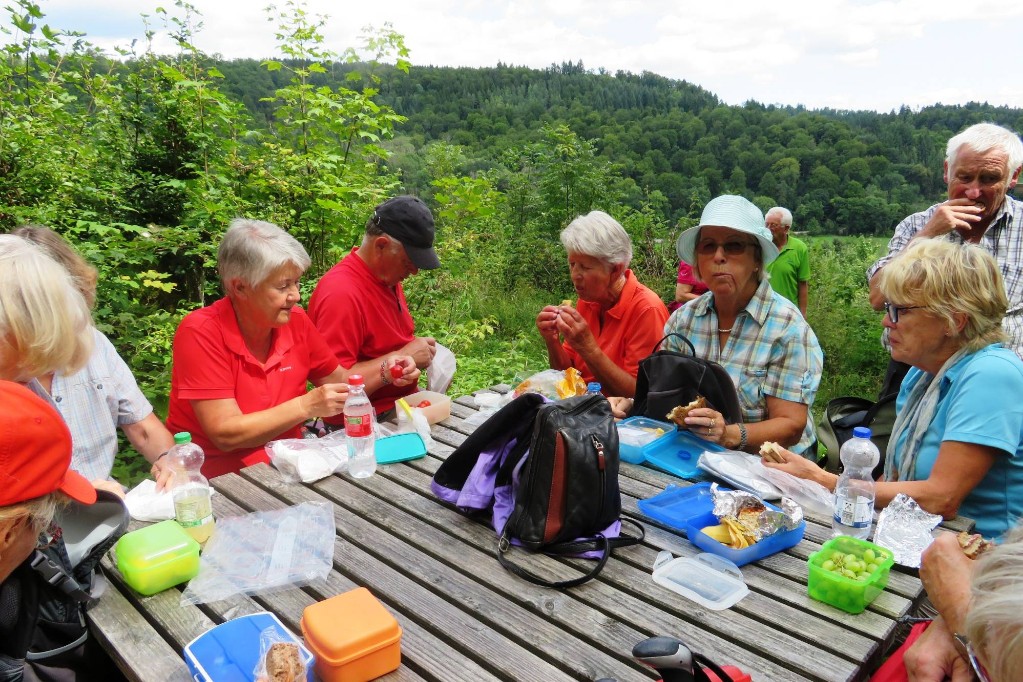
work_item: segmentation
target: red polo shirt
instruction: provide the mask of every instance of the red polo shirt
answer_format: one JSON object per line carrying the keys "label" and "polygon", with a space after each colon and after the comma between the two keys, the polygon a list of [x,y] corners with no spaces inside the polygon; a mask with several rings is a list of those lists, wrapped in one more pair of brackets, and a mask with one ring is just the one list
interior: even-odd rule
{"label": "red polo shirt", "polygon": [[[667,309],[660,297],[639,282],[631,270],[626,270],[626,282],[618,302],[604,313],[601,325],[600,304],[579,300],[575,307],[588,324],[601,350],[618,366],[633,376],[637,377],[639,361],[648,356],[663,337],[665,323],[668,317]],[[578,353],[565,342],[563,346],[568,354],[572,366],[579,370],[585,382],[595,381],[594,376]]]}
{"label": "red polo shirt", "polygon": [[[391,287],[380,281],[356,253],[357,248],[353,248],[350,253],[328,271],[317,284],[308,304],[308,315],[342,366],[349,369],[357,363],[394,353],[415,338],[413,320],[409,312],[401,284]],[[414,385],[402,388],[389,385],[376,390],[370,397],[377,414],[392,409],[396,399],[415,392],[419,389]],[[325,421],[339,425],[343,420],[340,416]]]}
{"label": "red polo shirt", "polygon": [[[293,308],[288,325],[274,330],[270,354],[265,364],[257,361],[247,349],[240,331],[231,301],[225,297],[211,305],[189,313],[180,324],[174,337],[172,376],[167,425],[171,432],[188,431],[205,452],[204,475],[210,477],[235,471],[252,464],[269,461],[263,446],[227,452],[217,449],[205,434],[194,412],[191,401],[234,398],[243,413],[247,414],[271,408],[306,393],[308,381],[325,377],[337,368],[338,362],[305,313],[298,307]],[[301,438],[300,425],[278,434],[273,438]]]}

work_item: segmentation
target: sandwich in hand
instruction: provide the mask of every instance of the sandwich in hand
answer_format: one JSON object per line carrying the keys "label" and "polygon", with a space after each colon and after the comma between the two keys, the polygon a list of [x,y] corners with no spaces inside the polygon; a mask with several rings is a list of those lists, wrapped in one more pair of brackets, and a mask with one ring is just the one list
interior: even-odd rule
{"label": "sandwich in hand", "polygon": [[986,540],[979,534],[969,534],[962,530],[957,536],[960,547],[966,556],[970,559],[976,559],[984,553],[993,547],[993,543]]}
{"label": "sandwich in hand", "polygon": [[760,446],[759,454],[768,461],[776,463],[784,463],[785,461],[784,457],[780,454],[781,446],[774,442],[770,441],[766,441]]}
{"label": "sandwich in hand", "polygon": [[665,416],[668,420],[683,428],[687,428],[690,426],[684,422],[685,419],[693,409],[707,407],[707,401],[703,396],[697,395],[696,399],[685,405],[676,406]]}

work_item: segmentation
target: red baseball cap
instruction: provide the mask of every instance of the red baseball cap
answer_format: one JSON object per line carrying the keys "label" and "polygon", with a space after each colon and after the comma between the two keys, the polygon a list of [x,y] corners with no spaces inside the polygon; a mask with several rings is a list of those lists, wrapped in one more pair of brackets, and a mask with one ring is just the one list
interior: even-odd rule
{"label": "red baseball cap", "polygon": [[92,504],[97,500],[96,490],[90,482],[78,473],[69,469],[72,450],[72,438],[67,426],[57,411],[44,400],[25,387],[9,381],[0,381],[0,506],[7,506],[31,500],[59,490],[81,503]]}

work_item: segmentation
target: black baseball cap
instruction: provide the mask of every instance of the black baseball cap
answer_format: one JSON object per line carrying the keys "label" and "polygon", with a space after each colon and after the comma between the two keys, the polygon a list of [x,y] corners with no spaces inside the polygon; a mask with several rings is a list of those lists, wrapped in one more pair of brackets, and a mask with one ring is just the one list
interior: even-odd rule
{"label": "black baseball cap", "polygon": [[404,195],[392,198],[382,203],[375,208],[372,221],[381,230],[401,243],[412,262],[420,269],[437,269],[440,265],[438,257],[433,248],[435,233],[434,219],[431,212],[424,202],[416,197]]}

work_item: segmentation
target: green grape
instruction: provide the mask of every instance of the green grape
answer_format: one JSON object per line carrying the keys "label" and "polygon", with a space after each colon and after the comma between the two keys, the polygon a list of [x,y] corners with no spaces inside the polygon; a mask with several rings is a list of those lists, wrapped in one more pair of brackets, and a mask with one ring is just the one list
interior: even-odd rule
{"label": "green grape", "polygon": [[847,568],[841,568],[841,575],[848,578],[852,579],[856,579],[856,573],[851,570]]}
{"label": "green grape", "polygon": [[866,580],[870,577],[871,573],[864,571],[862,571],[857,574],[857,580],[862,580],[860,581]]}
{"label": "green grape", "polygon": [[877,571],[878,569],[878,564],[872,562],[872,563],[867,564],[866,569],[871,574]]}
{"label": "green grape", "polygon": [[834,561],[830,560],[825,560],[821,566],[822,569],[829,572],[834,571],[835,567]]}
{"label": "green grape", "polygon": [[858,572],[862,570],[863,565],[860,561],[856,560],[847,560],[845,563],[845,567],[854,572]]}
{"label": "green grape", "polygon": [[858,559],[857,555],[852,553],[848,553],[845,557],[845,563],[847,564],[851,562],[856,562]]}
{"label": "green grape", "polygon": [[845,554],[841,552],[833,551],[831,556],[831,560],[837,565],[839,566],[843,564],[845,559]]}
{"label": "green grape", "polygon": [[864,552],[862,557],[865,562],[869,563],[874,563],[876,558],[877,558],[876,554],[873,549],[868,548]]}

